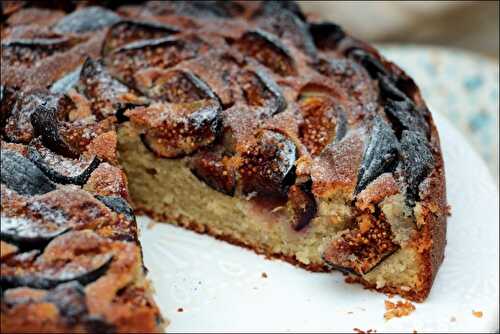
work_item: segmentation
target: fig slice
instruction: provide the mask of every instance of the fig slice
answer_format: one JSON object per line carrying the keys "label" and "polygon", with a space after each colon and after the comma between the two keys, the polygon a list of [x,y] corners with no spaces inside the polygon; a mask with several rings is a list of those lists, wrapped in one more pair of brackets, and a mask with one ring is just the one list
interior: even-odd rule
{"label": "fig slice", "polygon": [[408,99],[399,101],[390,99],[388,99],[384,106],[384,110],[389,119],[392,123],[398,138],[401,138],[403,130],[411,130],[420,132],[426,136],[430,134],[429,127],[422,112]]}
{"label": "fig slice", "polygon": [[407,201],[412,207],[419,196],[419,186],[432,169],[435,163],[433,154],[426,137],[420,132],[408,130],[403,130],[401,138],[401,155],[403,175],[405,179],[407,186],[406,192],[407,196]]}
{"label": "fig slice", "polygon": [[370,138],[365,150],[363,159],[358,174],[358,182],[356,188],[356,194],[363,190],[366,186],[384,172],[390,172],[395,168],[398,161],[399,143],[391,127],[378,115],[374,120],[373,126],[371,132]]}
{"label": "fig slice", "polygon": [[332,22],[326,21],[320,22],[314,22],[310,23],[309,27],[309,31],[317,48],[321,50],[335,50],[338,44],[346,35],[342,28],[338,25]]}
{"label": "fig slice", "polygon": [[171,36],[153,39],[135,41],[117,48],[105,56],[104,61],[110,73],[128,85],[139,89],[143,84],[136,78],[140,70],[153,69],[167,69],[177,64],[182,61],[194,58],[199,55],[203,48],[208,48],[206,43],[197,36],[188,34],[181,37]]}
{"label": "fig slice", "polygon": [[312,156],[316,156],[320,154],[324,147],[333,141],[336,137],[337,122],[338,114],[343,114],[342,112],[337,110],[331,97],[311,94],[300,97],[299,104],[300,111],[305,121],[299,126],[299,135],[302,141]]}
{"label": "fig slice", "polygon": [[248,31],[237,41],[236,45],[240,52],[255,59],[276,73],[283,76],[295,75],[296,71],[295,64],[289,50],[281,41],[277,36],[262,30],[258,29]]}
{"label": "fig slice", "polygon": [[386,258],[399,249],[399,246],[392,241],[392,232],[389,224],[383,220],[379,220],[370,215],[362,215],[357,218],[356,225],[351,229],[343,232],[327,247],[322,256],[325,261],[333,267],[344,272],[360,275],[366,274],[372,270]]}
{"label": "fig slice", "polygon": [[61,94],[66,93],[72,88],[76,85],[80,77],[82,66],[78,66],[77,68],[60,78],[52,84],[50,88],[50,92],[54,94]]}
{"label": "fig slice", "polygon": [[80,159],[76,161],[59,156],[42,147],[38,150],[31,146],[28,149],[28,158],[51,180],[60,184],[71,184],[82,185],[86,183],[92,173],[99,165],[101,161],[95,155],[93,158],[84,160]]}
{"label": "fig slice", "polygon": [[389,72],[381,61],[374,55],[368,51],[360,48],[353,48],[348,51],[348,57],[353,59],[363,65],[373,79],[377,79],[381,76],[386,77],[391,77]]}
{"label": "fig slice", "polygon": [[110,27],[106,37],[102,52],[103,56],[105,56],[115,49],[139,40],[150,40],[168,36],[179,32],[178,28],[169,25],[153,22],[134,20],[122,20]]}
{"label": "fig slice", "polygon": [[220,100],[208,85],[196,75],[188,71],[177,70],[173,70],[161,74],[161,75],[152,82],[152,86],[147,88],[144,92],[149,97],[153,99],[174,103],[186,103],[204,99],[211,99],[220,103]]}
{"label": "fig slice", "polygon": [[130,117],[132,123],[144,129],[144,133],[142,137],[144,143],[148,149],[161,157],[173,158],[191,154],[199,148],[207,145],[213,142],[219,136],[221,125],[221,108],[219,103],[211,100],[204,99],[188,103],[179,103],[175,104],[165,103],[155,103],[146,108],[141,107],[130,110],[126,112],[126,116]]}
{"label": "fig slice", "polygon": [[317,209],[317,205],[314,196],[311,191],[312,181],[310,180],[307,182],[291,186],[288,192],[288,198],[287,207],[290,214],[292,227],[295,231],[299,231],[306,227],[316,215]]}
{"label": "fig slice", "polygon": [[50,289],[67,282],[76,281],[82,285],[86,285],[93,282],[106,273],[113,260],[113,254],[110,248],[110,242],[97,235],[94,231],[87,230],[66,233],[51,241],[47,246],[42,254],[35,259],[33,258],[29,261],[25,261],[22,266],[10,266],[8,261],[2,264],[2,273],[1,280],[2,286],[12,288],[24,286],[41,289]]}
{"label": "fig slice", "polygon": [[[3,130],[6,139],[11,142],[22,143],[28,144],[33,139],[34,133],[33,127],[30,119],[32,114],[42,105],[46,103],[54,103],[53,97],[44,90],[40,90],[36,89],[18,93],[11,97],[11,107],[6,116],[5,123],[5,127]],[[2,113],[4,108],[2,104]]]}
{"label": "fig slice", "polygon": [[247,70],[241,72],[238,78],[238,82],[243,90],[246,99],[249,105],[252,106],[262,107],[265,111],[262,115],[269,117],[281,112],[285,110],[287,106],[286,100],[280,87],[266,72],[261,69],[257,69],[256,71],[251,71]]}
{"label": "fig slice", "polygon": [[135,222],[135,217],[133,209],[129,205],[122,197],[116,196],[110,196],[96,195],[95,197],[114,212],[123,215],[125,219]]}
{"label": "fig slice", "polygon": [[234,195],[236,184],[235,170],[230,161],[230,157],[224,155],[223,149],[219,149],[213,150],[202,150],[196,153],[192,158],[190,162],[190,166],[191,170],[196,177],[204,182],[212,188],[227,195],[232,196]]}
{"label": "fig slice", "polygon": [[144,103],[126,86],[111,76],[100,60],[95,60],[87,58],[81,69],[79,80],[76,87],[78,91],[87,97],[91,102],[92,113],[102,119],[114,115],[117,111],[127,105],[135,104],[139,105]]}
{"label": "fig slice", "polygon": [[58,33],[86,33],[104,28],[114,24],[121,20],[121,17],[112,11],[98,6],[91,6],[79,9],[64,17],[56,23],[52,30]]}
{"label": "fig slice", "polygon": [[38,105],[30,116],[30,120],[33,127],[35,136],[40,136],[42,143],[51,150],[66,157],[75,158],[79,156],[80,152],[67,141],[66,136],[63,135],[62,129],[64,125],[62,120],[65,118],[68,111],[64,106],[67,99],[63,97],[61,98],[54,95],[47,95],[46,101],[42,104]]}
{"label": "fig slice", "polygon": [[58,221],[38,220],[36,221],[29,218],[11,217],[2,215],[2,223],[0,229],[0,235],[1,239],[16,245],[22,249],[41,249],[47,245],[53,239],[67,232],[71,229],[69,226],[58,224]]}
{"label": "fig slice", "polygon": [[279,2],[272,1],[270,2],[266,2],[262,5],[262,9],[259,16],[256,21],[259,27],[276,35],[283,39],[291,40],[297,48],[304,50],[307,55],[314,59],[317,57],[317,51],[312,37],[309,31],[307,23],[304,22],[304,18],[302,12],[287,8]]}
{"label": "fig slice", "polygon": [[240,183],[243,194],[248,195],[254,193],[262,196],[282,198],[286,197],[290,185],[294,183],[295,173],[296,148],[294,143],[282,134],[271,130],[263,130],[258,134],[254,143],[250,144],[246,150],[241,153],[242,162],[239,168]]}
{"label": "fig slice", "polygon": [[68,50],[78,43],[80,40],[75,38],[57,37],[51,38],[20,39],[16,39],[7,41],[1,43],[2,52],[1,54],[2,64],[10,67],[23,66],[29,68],[36,65],[39,61],[48,57],[58,52],[63,52]]}
{"label": "fig slice", "polygon": [[31,196],[39,194],[44,194],[56,189],[55,185],[50,180],[35,164],[18,153],[2,149],[1,154],[1,182],[11,189],[22,195],[27,195]]}

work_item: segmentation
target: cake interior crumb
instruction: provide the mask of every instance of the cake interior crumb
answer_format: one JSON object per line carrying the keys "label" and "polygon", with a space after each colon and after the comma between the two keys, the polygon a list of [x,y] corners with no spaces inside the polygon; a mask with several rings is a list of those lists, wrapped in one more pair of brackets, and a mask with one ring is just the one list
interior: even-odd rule
{"label": "cake interior crumb", "polygon": [[384,313],[384,317],[387,321],[395,317],[400,317],[407,316],[412,313],[415,309],[415,307],[411,302],[407,301],[399,301],[395,303],[392,302],[388,300],[384,301],[386,312]]}

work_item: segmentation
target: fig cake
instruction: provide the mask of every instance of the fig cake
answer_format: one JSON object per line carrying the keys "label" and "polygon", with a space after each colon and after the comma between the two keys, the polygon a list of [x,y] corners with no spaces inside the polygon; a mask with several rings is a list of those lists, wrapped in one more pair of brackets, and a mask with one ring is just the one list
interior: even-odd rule
{"label": "fig cake", "polygon": [[312,271],[344,271],[348,281],[417,301],[425,301],[444,256],[447,211],[444,169],[438,134],[430,113],[413,79],[371,46],[349,35],[339,25],[306,16],[295,2],[199,1],[77,1],[55,2],[5,1],[2,5],[1,58],[1,331],[151,332],[164,330],[166,323],[153,299],[142,258],[135,215],[142,214],[251,249],[272,258],[279,258]]}

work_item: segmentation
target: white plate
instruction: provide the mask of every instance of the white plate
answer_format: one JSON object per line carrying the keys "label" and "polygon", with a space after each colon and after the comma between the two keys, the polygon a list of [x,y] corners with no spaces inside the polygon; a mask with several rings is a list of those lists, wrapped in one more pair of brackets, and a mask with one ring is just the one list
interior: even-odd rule
{"label": "white plate", "polygon": [[[439,331],[493,331],[498,328],[499,284],[499,236],[498,192],[484,163],[459,133],[442,117],[435,115],[441,138],[446,168],[448,199],[452,207],[452,216],[448,221],[448,241],[445,260],[439,271],[431,293],[426,302],[416,305],[416,311],[407,317],[385,321],[383,317],[385,295],[367,290],[358,285],[346,284],[341,273],[311,273],[278,260],[268,260],[248,250],[188,231],[164,224],[147,227],[149,219],[140,217],[145,262],[156,289],[156,299],[162,311],[171,321],[169,332],[224,331],[290,331],[353,332],[354,327],[362,330],[375,329],[379,332],[394,331],[420,332]],[[473,309],[484,312],[482,319],[472,316]],[[264,271],[268,278],[261,277]]]}

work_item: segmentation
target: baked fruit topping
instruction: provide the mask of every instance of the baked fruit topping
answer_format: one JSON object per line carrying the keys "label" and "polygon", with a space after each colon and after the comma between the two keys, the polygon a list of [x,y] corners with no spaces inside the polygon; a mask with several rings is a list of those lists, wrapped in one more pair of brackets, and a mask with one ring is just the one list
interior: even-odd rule
{"label": "baked fruit topping", "polygon": [[352,37],[337,24],[308,17],[295,2],[160,1],[132,2],[101,1],[56,3],[23,1],[2,3],[0,105],[1,166],[1,326],[7,332],[160,332],[165,324],[154,301],[143,264],[134,210],[199,232],[203,232],[316,271],[340,270],[365,286],[419,301],[426,299],[444,255],[447,209],[444,170],[438,134],[430,113],[414,81],[371,46]]}

